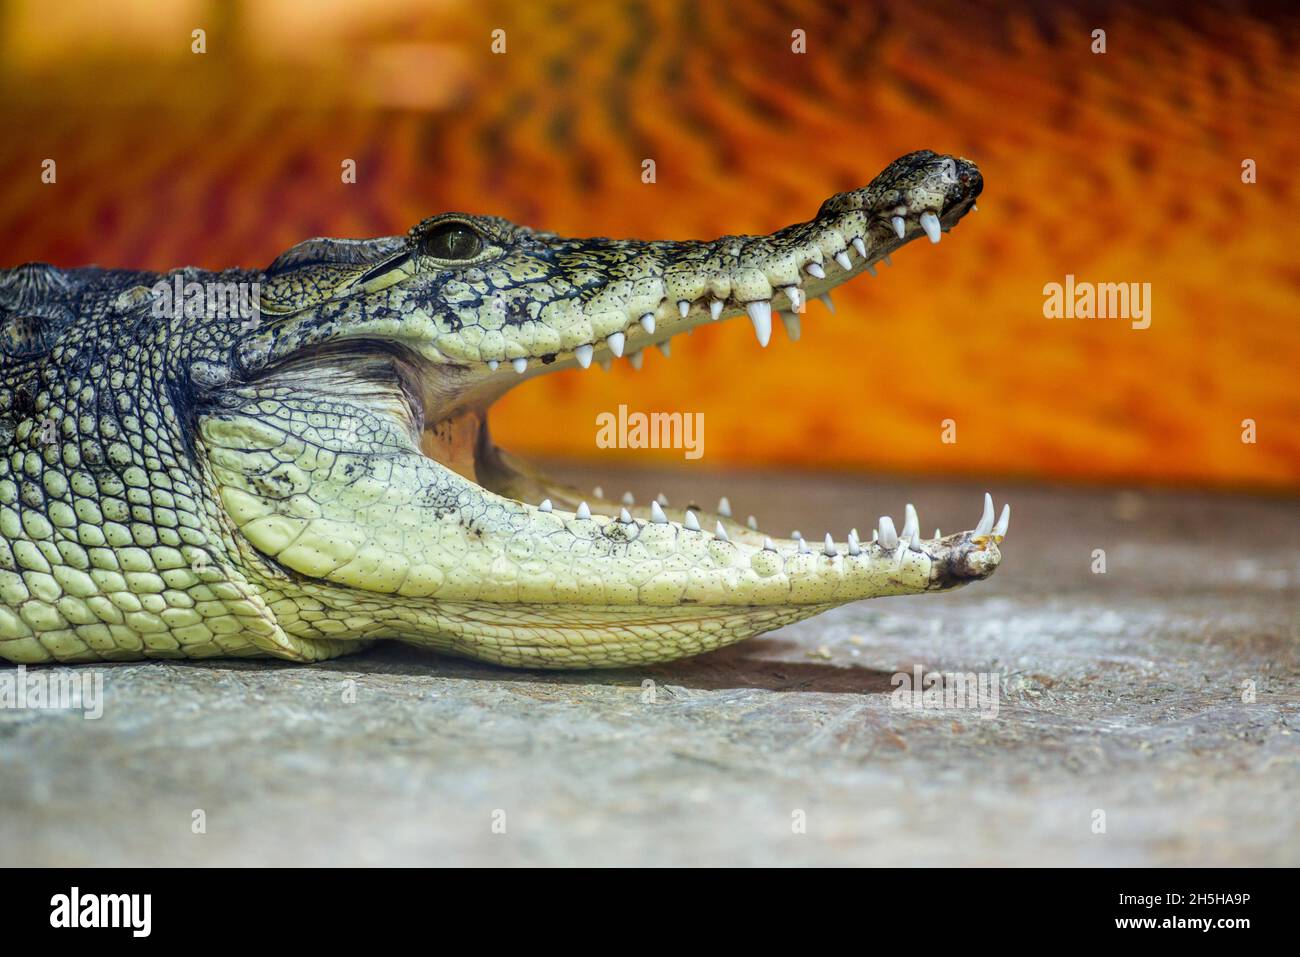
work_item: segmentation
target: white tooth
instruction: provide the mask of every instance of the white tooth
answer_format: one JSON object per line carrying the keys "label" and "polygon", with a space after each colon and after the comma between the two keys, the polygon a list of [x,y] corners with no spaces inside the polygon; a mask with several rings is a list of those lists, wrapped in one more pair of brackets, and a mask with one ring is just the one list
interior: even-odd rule
{"label": "white tooth", "polygon": [[656,326],[655,317],[653,313],[645,313],[640,318],[640,322],[642,326],[648,334],[654,334]]}
{"label": "white tooth", "polygon": [[824,548],[824,554],[830,557],[834,557],[838,555],[838,551],[837,551],[830,533],[828,532],[825,537]]}
{"label": "white tooth", "polygon": [[624,505],[631,506],[635,504],[635,496],[629,491],[624,491],[621,501]]}
{"label": "white tooth", "polygon": [[796,314],[788,314],[782,313],[779,314],[787,335],[792,342],[797,342],[801,334],[801,322],[800,317]]}
{"label": "white tooth", "polygon": [[891,218],[891,223],[894,229],[896,236],[900,239],[904,239],[906,232],[906,225],[904,219],[900,216],[895,216]]}
{"label": "white tooth", "polygon": [[622,332],[615,332],[608,336],[606,341],[614,356],[619,357],[623,355],[625,340],[625,334]]}
{"label": "white tooth", "polygon": [[833,303],[829,292],[820,295],[819,299],[826,307],[830,312],[835,313],[835,307]]}
{"label": "white tooth", "polygon": [[887,254],[882,257],[882,260],[886,266],[893,266],[892,259],[890,255]]}
{"label": "white tooth", "polygon": [[685,514],[685,518],[683,524],[686,529],[694,531],[701,531],[700,526],[696,517],[693,511],[688,509]]}
{"label": "white tooth", "polygon": [[599,364],[603,371],[608,372],[612,369],[612,359],[609,357],[604,357],[599,360]]}
{"label": "white tooth", "polygon": [[664,524],[668,522],[667,518],[661,507],[657,501],[652,501],[650,508],[652,522],[659,524]]}
{"label": "white tooth", "polygon": [[721,521],[720,520],[716,522],[715,533],[717,539],[726,542],[730,542],[725,529]]}
{"label": "white tooth", "polygon": [[747,519],[746,524],[751,530],[758,531],[758,524],[755,516],[751,515]]}
{"label": "white tooth", "polygon": [[836,263],[844,270],[849,271],[852,269],[852,264],[846,250],[841,250],[833,255],[833,257]]}
{"label": "white tooth", "polygon": [[717,321],[719,318],[723,309],[723,301],[714,299],[710,303],[710,314],[712,320]]}
{"label": "white tooth", "polygon": [[940,242],[941,236],[941,229],[940,222],[936,214],[932,212],[926,212],[921,215],[919,219],[920,224],[932,244],[936,244]]}
{"label": "white tooth", "polygon": [[790,302],[792,309],[797,312],[802,312],[805,300],[802,289],[797,286],[789,286],[784,289]]}
{"label": "white tooth", "polygon": [[771,307],[770,301],[764,300],[757,300],[747,303],[746,309],[753,325],[757,339],[761,347],[766,347],[770,342],[772,326]]}
{"label": "white tooth", "polygon": [[867,265],[866,270],[870,276],[875,277],[877,276],[877,271],[874,265]]}
{"label": "white tooth", "polygon": [[978,212],[978,208],[977,204],[972,204],[972,212]]}
{"label": "white tooth", "polygon": [[632,368],[639,371],[642,368],[644,359],[642,350],[638,350],[629,356],[629,362]]}
{"label": "white tooth", "polygon": [[809,554],[811,551],[805,539],[799,538],[798,541],[798,549],[800,554]]}
{"label": "white tooth", "polygon": [[632,518],[626,507],[620,509],[619,521],[624,524],[628,524],[632,522]]}
{"label": "white tooth", "polygon": [[887,516],[880,516],[877,532],[880,545],[887,550],[891,550],[897,547],[898,543],[898,537],[891,517]]}
{"label": "white tooth", "polygon": [[591,518],[591,513],[586,501],[581,502],[575,514],[578,519],[583,520],[587,520]]}
{"label": "white tooth", "polygon": [[661,353],[665,358],[669,358],[671,355],[671,346],[670,344],[671,340],[665,340],[657,344],[657,347]]}
{"label": "white tooth", "polygon": [[512,365],[517,374],[522,374],[527,370],[528,362],[527,358],[523,357],[518,357],[512,360]]}
{"label": "white tooth", "polygon": [[994,505],[990,494],[986,492],[984,502],[984,507],[982,515],[977,525],[971,536],[977,538],[988,536],[992,530],[994,523]]}
{"label": "white tooth", "polygon": [[775,552],[776,548],[770,537],[765,537],[764,540],[763,549],[767,551],[771,551]]}
{"label": "white tooth", "polygon": [[1009,525],[1009,513],[1010,509],[1009,505],[1005,503],[999,518],[992,531],[992,535],[999,542],[1006,536]]}
{"label": "white tooth", "polygon": [[666,506],[670,503],[666,496],[661,491],[656,497],[656,502],[662,506]]}
{"label": "white tooth", "polygon": [[873,529],[872,536],[872,542],[874,543],[878,541],[878,537],[879,533],[878,529]]}
{"label": "white tooth", "polygon": [[550,499],[544,499],[538,507],[539,511],[548,513],[551,512],[553,507]]}
{"label": "white tooth", "polygon": [[857,534],[856,529],[850,531],[848,538],[848,548],[850,556],[858,556],[861,551],[860,545]]}
{"label": "white tooth", "polygon": [[679,313],[682,318],[686,318],[689,312],[690,304],[688,300],[680,300],[678,303]]}
{"label": "white tooth", "polygon": [[494,359],[488,361],[487,365],[491,371],[496,371],[499,367],[499,361]]}
{"label": "white tooth", "polygon": [[800,540],[803,536],[799,530],[793,530],[790,537],[795,540]]}
{"label": "white tooth", "polygon": [[903,541],[910,541],[918,530],[919,526],[919,522],[917,513],[914,507],[910,503],[905,506],[905,521],[903,529],[900,536]]}
{"label": "white tooth", "polygon": [[717,509],[717,513],[724,517],[731,517],[732,514],[729,499],[724,495],[719,501]]}
{"label": "white tooth", "polygon": [[590,367],[594,352],[594,347],[590,344],[584,344],[579,346],[575,350],[575,356],[580,366],[585,369]]}
{"label": "white tooth", "polygon": [[854,248],[862,258],[866,258],[867,252],[864,241],[861,237],[854,237],[851,242]]}
{"label": "white tooth", "polygon": [[914,531],[909,541],[909,545],[908,546],[910,550],[919,552],[922,551],[919,535],[919,532]]}
{"label": "white tooth", "polygon": [[935,532],[934,538],[936,541],[942,538],[941,530],[936,527]]}
{"label": "white tooth", "polygon": [[825,279],[825,274],[823,268],[819,263],[813,262],[809,262],[804,268],[812,277],[819,279]]}

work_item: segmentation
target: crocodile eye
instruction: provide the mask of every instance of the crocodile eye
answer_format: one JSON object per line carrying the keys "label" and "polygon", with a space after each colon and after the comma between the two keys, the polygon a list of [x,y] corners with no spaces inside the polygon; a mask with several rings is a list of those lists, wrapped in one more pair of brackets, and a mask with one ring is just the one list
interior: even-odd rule
{"label": "crocodile eye", "polygon": [[438,259],[455,261],[471,259],[482,249],[483,243],[482,237],[470,226],[461,222],[447,222],[436,227],[428,233],[424,240],[424,249],[427,254]]}

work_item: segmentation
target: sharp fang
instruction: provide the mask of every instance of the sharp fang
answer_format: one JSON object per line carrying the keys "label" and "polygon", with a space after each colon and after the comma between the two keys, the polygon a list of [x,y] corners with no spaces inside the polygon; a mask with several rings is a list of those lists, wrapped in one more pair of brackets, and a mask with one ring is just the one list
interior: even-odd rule
{"label": "sharp fang", "polygon": [[538,510],[542,512],[548,513],[552,511],[553,507],[552,503],[550,499],[545,499],[538,505]]}
{"label": "sharp fang", "polygon": [[803,536],[799,530],[793,530],[790,537],[795,540],[801,540]]}
{"label": "sharp fang", "polygon": [[935,531],[934,540],[938,541],[942,538],[941,529],[936,527]]}
{"label": "sharp fang", "polygon": [[882,258],[882,260],[886,266],[892,267],[893,264],[891,256],[889,254],[885,254]]}
{"label": "sharp fang", "polygon": [[589,520],[591,517],[591,513],[586,501],[581,502],[575,514],[578,519],[583,520]]}
{"label": "sharp fang", "polygon": [[870,276],[875,277],[877,276],[877,271],[874,265],[867,265],[866,270]]}
{"label": "sharp fang", "polygon": [[756,531],[758,530],[758,524],[755,516],[751,515],[747,519],[746,524],[751,530]]}
{"label": "sharp fang", "polygon": [[936,244],[940,242],[941,236],[941,229],[940,222],[936,214],[932,212],[926,212],[921,215],[919,219],[920,224],[932,244]]}
{"label": "sharp fang", "polygon": [[653,313],[645,313],[640,318],[640,322],[642,326],[648,334],[654,334],[656,326],[655,317]]}
{"label": "sharp fang", "polygon": [[517,374],[522,374],[527,370],[528,362],[527,358],[523,357],[519,357],[512,360],[512,365]]}
{"label": "sharp fang", "polygon": [[604,357],[598,362],[603,371],[608,372],[612,369],[612,359],[609,357]]}
{"label": "sharp fang", "polygon": [[880,516],[877,532],[877,537],[881,546],[890,551],[898,546],[898,537],[891,517],[887,516]]}
{"label": "sharp fang", "polygon": [[632,368],[639,371],[642,368],[644,359],[642,350],[638,350],[629,356],[629,362]]}
{"label": "sharp fang", "polygon": [[620,357],[623,355],[625,340],[625,334],[622,332],[615,332],[607,337],[606,341],[610,349],[615,357]]}
{"label": "sharp fang", "polygon": [[590,344],[584,344],[579,346],[575,350],[575,356],[580,366],[584,369],[590,368],[594,352],[594,347]]}
{"label": "sharp fang", "polygon": [[678,305],[679,313],[682,318],[686,318],[690,309],[690,303],[686,300],[679,300]]}
{"label": "sharp fang", "polygon": [[825,279],[825,273],[821,265],[815,262],[810,262],[805,266],[805,270],[813,277],[819,279]]}
{"label": "sharp fang", "polygon": [[661,491],[656,497],[655,501],[661,506],[667,506],[669,502],[668,498]]}
{"label": "sharp fang", "polygon": [[867,252],[864,241],[861,237],[854,237],[851,242],[853,247],[862,258],[867,258]]}
{"label": "sharp fang", "polygon": [[899,239],[903,239],[906,234],[906,224],[902,217],[898,216],[891,217],[891,223],[896,235]]}
{"label": "sharp fang", "polygon": [[620,509],[619,521],[623,524],[629,524],[632,522],[632,518],[626,507]]}
{"label": "sharp fang", "polygon": [[635,496],[629,491],[624,491],[621,501],[624,505],[631,506],[635,504]]}
{"label": "sharp fang", "polygon": [[977,204],[972,204],[971,208],[972,212],[978,212],[978,208]]}
{"label": "sharp fang", "polygon": [[991,533],[994,523],[994,505],[990,494],[986,492],[984,500],[984,507],[982,515],[977,525],[972,534],[973,538],[987,537]]}
{"label": "sharp fang", "polygon": [[838,551],[837,551],[830,533],[828,532],[825,537],[824,548],[824,554],[829,557],[834,557],[838,555]]}
{"label": "sharp fang", "polygon": [[802,312],[804,306],[805,300],[802,289],[797,286],[789,286],[784,289],[790,302],[792,309],[797,312]]}
{"label": "sharp fang", "polygon": [[725,528],[720,520],[716,522],[715,531],[715,535],[717,539],[726,542],[730,541],[728,537]]}
{"label": "sharp fang", "polygon": [[487,365],[491,371],[495,371],[499,368],[499,364],[500,364],[498,360],[493,359],[488,361]]}
{"label": "sharp fang", "polygon": [[763,549],[766,551],[770,551],[775,552],[776,548],[770,537],[764,537]]}
{"label": "sharp fang", "polygon": [[919,527],[919,522],[917,513],[914,507],[910,503],[905,506],[905,521],[903,529],[900,536],[903,541],[910,541],[918,531]]}
{"label": "sharp fang", "polygon": [[772,326],[771,307],[770,301],[764,300],[756,300],[748,303],[746,308],[754,328],[757,339],[761,347],[766,347],[770,342]]}
{"label": "sharp fang", "polygon": [[657,347],[665,358],[669,358],[671,355],[671,351],[670,340],[665,340],[657,344]]}
{"label": "sharp fang", "polygon": [[652,522],[658,524],[666,524],[668,520],[660,505],[657,501],[652,501],[650,508]]}
{"label": "sharp fang", "polygon": [[800,317],[796,314],[787,314],[781,313],[780,317],[787,335],[792,342],[797,342],[801,335],[801,322]]}
{"label": "sharp fang", "polygon": [[711,300],[709,308],[712,321],[717,321],[719,318],[723,309],[724,303],[720,300]]}
{"label": "sharp fang", "polygon": [[693,531],[701,531],[700,526],[694,512],[688,509],[685,514],[683,525],[686,529]]}
{"label": "sharp fang", "polygon": [[909,549],[913,551],[922,552],[921,542],[919,536],[919,532],[914,532],[909,542]]}
{"label": "sharp fang", "polygon": [[805,539],[801,538],[797,540],[799,544],[798,549],[800,554],[809,554],[811,551]]}
{"label": "sharp fang", "polygon": [[732,513],[729,499],[724,495],[719,501],[717,509],[717,513],[724,517],[731,517]]}
{"label": "sharp fang", "polygon": [[829,292],[819,295],[819,299],[831,313],[835,313],[835,307],[833,303]]}
{"label": "sharp fang", "polygon": [[848,549],[850,556],[858,556],[861,552],[860,544],[856,530],[851,530],[848,536]]}
{"label": "sharp fang", "polygon": [[1005,503],[999,518],[992,531],[992,534],[996,541],[1000,542],[1006,535],[1009,525],[1009,515],[1010,505]]}
{"label": "sharp fang", "polygon": [[835,253],[833,257],[835,261],[840,267],[846,271],[851,271],[852,267],[851,261],[847,254],[847,250],[841,250]]}

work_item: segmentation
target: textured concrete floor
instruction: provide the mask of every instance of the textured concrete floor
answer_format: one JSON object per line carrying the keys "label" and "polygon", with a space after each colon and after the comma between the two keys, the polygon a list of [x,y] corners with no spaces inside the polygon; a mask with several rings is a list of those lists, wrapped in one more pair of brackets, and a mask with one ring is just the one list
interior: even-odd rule
{"label": "textured concrete floor", "polygon": [[[312,668],[270,663],[148,663],[105,668],[105,715],[95,722],[67,712],[0,710],[0,863],[11,864],[810,864],[1300,864],[1300,508],[1296,501],[1188,494],[1134,494],[994,486],[994,499],[1013,501],[1013,523],[1003,566],[993,580],[949,595],[865,602],[698,659],[642,670],[577,674],[510,672],[433,656],[395,643]],[[926,529],[970,527],[978,516],[980,489],[922,482],[772,478],[633,477],[614,483],[603,469],[605,488],[710,502],[725,490],[741,515],[755,512],[767,528],[843,532],[914,500]],[[918,666],[943,671],[999,673],[1002,685],[998,714],[894,708],[891,676]],[[1089,570],[1097,547],[1106,550],[1107,574]],[[206,834],[191,833],[196,808],[206,815]],[[1254,682],[1254,702],[1243,701],[1243,682]]]}

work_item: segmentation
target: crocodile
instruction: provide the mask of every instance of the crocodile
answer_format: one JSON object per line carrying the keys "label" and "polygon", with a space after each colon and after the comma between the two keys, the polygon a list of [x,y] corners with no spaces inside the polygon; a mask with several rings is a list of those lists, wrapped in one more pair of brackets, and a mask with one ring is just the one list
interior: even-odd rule
{"label": "crocodile", "polygon": [[973,530],[923,539],[911,504],[901,530],[882,515],[870,537],[775,538],[718,510],[585,499],[494,445],[487,423],[492,402],[529,377],[638,355],[700,325],[747,316],[761,347],[769,344],[775,319],[796,339],[809,302],[877,264],[922,235],[934,244],[972,209],[984,183],[977,165],[965,159],[921,150],[896,159],[866,186],[827,198],[813,218],[763,236],[727,236],[711,241],[573,240],[490,216],[451,212],[426,218],[403,235],[363,240],[316,238],[293,246],[264,269],[137,271],[27,263],[0,274],[0,658],[18,663],[261,656],[308,662],[356,651],[386,637],[510,667],[587,668],[654,663],[707,652],[858,599],[944,590],[990,576],[999,564],[1010,508],[996,517],[990,496]]}

